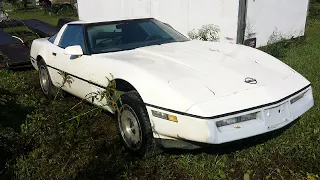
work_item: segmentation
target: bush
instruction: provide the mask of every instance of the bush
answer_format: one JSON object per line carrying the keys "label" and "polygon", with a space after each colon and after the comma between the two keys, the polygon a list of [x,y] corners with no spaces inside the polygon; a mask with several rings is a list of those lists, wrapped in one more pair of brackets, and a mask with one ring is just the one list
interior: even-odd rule
{"label": "bush", "polygon": [[[28,115],[25,123],[21,125],[21,139],[26,144],[31,144],[30,150],[17,156],[15,164],[11,168],[13,174],[16,179],[76,179],[80,172],[86,171],[92,162],[96,161],[97,154],[101,152],[101,148],[105,148],[104,144],[113,140],[115,136],[111,136],[106,134],[108,128],[116,129],[115,126],[110,125],[110,118],[106,117],[100,108],[85,105],[81,101],[71,106],[65,106],[66,101],[61,101],[57,99],[58,95],[55,96],[57,97],[46,106],[42,106]],[[94,93],[90,93],[89,99],[95,98],[99,95],[99,100],[105,99],[108,104],[114,111],[118,111],[115,101],[121,97],[116,88],[116,83],[113,81],[108,83],[106,90],[98,94]],[[72,86],[73,79],[64,72],[59,72],[63,79],[61,86]]]}
{"label": "bush", "polygon": [[196,39],[204,41],[218,41],[219,39],[219,34],[220,30],[218,26],[216,25],[211,24],[209,25],[203,25],[196,33],[196,30],[193,30],[188,33],[189,38],[192,39]]}
{"label": "bush", "polygon": [[260,48],[259,49],[279,59],[282,58],[284,58],[288,49],[289,48],[293,46],[301,45],[305,43],[305,37],[300,37],[296,38],[292,37],[287,37],[280,32],[276,29],[272,34],[269,39],[268,41],[268,45]]}
{"label": "bush", "polygon": [[36,112],[28,116],[28,120],[22,127],[22,136],[33,145],[32,151],[30,151],[17,157],[16,163],[13,167],[14,177],[18,179],[75,179],[78,172],[86,168],[91,160],[94,156],[95,148],[102,141],[90,141],[92,129],[90,121],[88,117],[66,122],[62,121],[66,119],[66,116],[56,115],[49,116],[41,112]]}
{"label": "bush", "polygon": [[27,8],[28,0],[5,0],[5,2],[12,4],[15,8],[20,9],[24,8],[25,10]]}
{"label": "bush", "polygon": [[5,105],[7,101],[6,98],[6,96],[4,95],[0,95],[0,105]]}
{"label": "bush", "polygon": [[315,0],[317,1],[311,1],[311,3],[309,11],[309,18],[316,19],[320,19],[320,0]]}
{"label": "bush", "polygon": [[44,7],[45,11],[50,13],[59,15],[68,16],[77,16],[77,10],[74,5],[70,4],[55,4],[57,5],[53,5],[50,7]]}

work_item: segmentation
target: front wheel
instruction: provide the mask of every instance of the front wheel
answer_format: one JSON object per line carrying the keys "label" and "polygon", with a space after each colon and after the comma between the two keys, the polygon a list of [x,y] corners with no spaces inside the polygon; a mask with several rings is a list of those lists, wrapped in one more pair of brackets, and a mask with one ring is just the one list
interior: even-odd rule
{"label": "front wheel", "polygon": [[46,63],[45,64],[44,60],[40,60],[38,64],[39,72],[39,76],[41,88],[44,94],[47,98],[51,98],[53,95],[53,85],[48,71]]}
{"label": "front wheel", "polygon": [[117,128],[121,139],[123,143],[127,150],[128,150],[135,155],[145,157],[149,157],[161,153],[161,149],[158,146],[153,137],[153,133],[149,117],[145,106],[139,95],[136,91],[132,91],[122,95],[118,103],[119,108]]}

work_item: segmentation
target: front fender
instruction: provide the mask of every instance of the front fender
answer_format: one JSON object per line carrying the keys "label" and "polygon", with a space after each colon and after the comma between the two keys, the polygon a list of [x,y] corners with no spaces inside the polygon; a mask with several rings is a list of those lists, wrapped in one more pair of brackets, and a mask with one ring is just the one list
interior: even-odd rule
{"label": "front fender", "polygon": [[205,101],[214,95],[210,90],[206,88],[200,83],[195,80],[180,78],[168,81],[164,81],[149,74],[146,74],[143,80],[131,77],[120,77],[127,81],[134,86],[134,87],[139,93],[143,100],[146,104],[173,110],[181,112],[185,112],[193,105],[197,103]]}
{"label": "front fender", "polygon": [[125,61],[114,60],[110,59],[92,59],[94,63],[90,63],[89,68],[94,69],[90,75],[90,79],[93,83],[103,87],[106,87],[108,84],[108,79],[121,79],[126,81],[132,85],[138,92],[142,98],[144,103],[177,111],[185,112],[194,104],[207,100],[210,96],[214,95],[211,91],[195,80],[191,79],[181,78],[175,78],[168,81],[166,77],[155,75],[151,72],[146,69],[129,63]]}
{"label": "front fender", "polygon": [[36,70],[38,70],[38,66],[37,61],[39,56],[40,57],[46,62],[48,59],[49,61],[49,55],[48,48],[50,44],[50,42],[45,38],[40,38],[42,39],[37,39],[33,41],[30,52],[30,57],[36,61],[32,62],[34,61],[31,61],[33,66]]}

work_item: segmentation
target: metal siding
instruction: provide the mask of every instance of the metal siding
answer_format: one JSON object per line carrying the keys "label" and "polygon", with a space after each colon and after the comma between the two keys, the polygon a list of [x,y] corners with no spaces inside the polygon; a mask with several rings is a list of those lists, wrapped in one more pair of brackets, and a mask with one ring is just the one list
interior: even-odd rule
{"label": "metal siding", "polygon": [[[151,4],[151,13],[152,17],[154,17],[159,20],[169,24],[175,28],[177,30],[183,33],[183,34],[187,34],[189,29],[189,0],[153,0]],[[179,9],[179,12],[177,12],[177,9]]]}
{"label": "metal siding", "polygon": [[90,1],[86,0],[78,0],[79,16],[79,20],[92,21],[106,21],[137,18],[148,17],[153,17],[169,24],[182,33],[186,35],[190,31],[194,29],[197,30],[203,25],[212,24],[220,26],[220,41],[230,41],[225,38],[232,38],[231,42],[236,43],[237,34],[238,14],[238,8],[239,4],[238,1],[230,0],[154,0],[94,0]]}
{"label": "metal siding", "polygon": [[[190,7],[189,22],[190,26],[189,30],[201,28],[202,25],[211,24],[218,25],[220,29],[220,41],[226,41],[236,43],[237,34],[238,14],[239,2],[234,0],[190,0],[189,9]],[[227,40],[228,37],[234,40]]]}
{"label": "metal siding", "polygon": [[262,46],[267,44],[270,37],[275,30],[282,33],[284,38],[287,38],[303,36],[305,32],[306,16],[307,16],[308,2],[310,0],[248,0],[247,18],[247,22],[246,35],[250,32],[256,33],[257,42],[257,46]]}
{"label": "metal siding", "polygon": [[236,43],[237,41],[241,44],[243,33],[241,30],[245,26],[245,39],[248,38],[249,33],[253,33],[257,40],[257,46],[266,45],[270,37],[276,28],[280,32],[289,38],[290,36],[296,37],[304,35],[309,0],[240,0],[247,1],[246,26],[244,24],[239,24],[239,9],[243,9],[239,5],[239,0],[149,0],[78,0],[79,12],[79,19],[87,21],[107,21],[148,17],[153,17],[171,25],[176,29],[184,34],[188,34],[193,29],[198,30],[202,25],[211,24],[220,26],[220,41],[224,41]]}

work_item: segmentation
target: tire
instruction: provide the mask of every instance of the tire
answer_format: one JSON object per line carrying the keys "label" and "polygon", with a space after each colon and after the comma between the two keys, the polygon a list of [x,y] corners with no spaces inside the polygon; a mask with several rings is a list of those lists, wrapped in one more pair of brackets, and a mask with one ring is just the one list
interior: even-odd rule
{"label": "tire", "polygon": [[118,119],[117,125],[117,129],[122,142],[126,149],[135,156],[147,158],[161,153],[162,151],[156,142],[153,136],[153,133],[150,121],[146,107],[139,95],[137,91],[130,91],[130,92],[123,94],[120,99],[117,103],[120,111],[117,115]]}
{"label": "tire", "polygon": [[43,59],[41,59],[38,63],[39,73],[39,77],[41,88],[45,96],[50,99],[52,98],[54,94],[53,89],[54,87],[52,83],[50,75],[48,71],[47,66]]}

